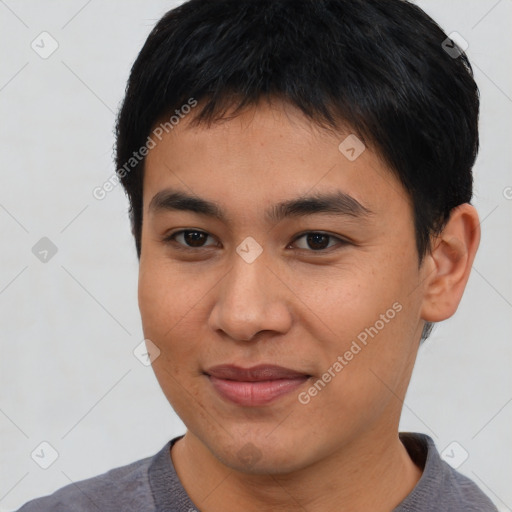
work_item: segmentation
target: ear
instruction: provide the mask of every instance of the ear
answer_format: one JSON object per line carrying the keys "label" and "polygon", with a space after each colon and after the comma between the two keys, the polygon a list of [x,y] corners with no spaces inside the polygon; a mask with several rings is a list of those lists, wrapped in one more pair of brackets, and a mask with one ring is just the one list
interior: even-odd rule
{"label": "ear", "polygon": [[421,313],[422,319],[428,322],[438,322],[449,318],[456,312],[468,280],[473,262],[480,242],[480,222],[475,208],[469,204],[465,203],[453,209],[446,225],[441,234],[436,237],[433,243],[432,252],[425,257],[424,265],[425,277],[424,295]]}

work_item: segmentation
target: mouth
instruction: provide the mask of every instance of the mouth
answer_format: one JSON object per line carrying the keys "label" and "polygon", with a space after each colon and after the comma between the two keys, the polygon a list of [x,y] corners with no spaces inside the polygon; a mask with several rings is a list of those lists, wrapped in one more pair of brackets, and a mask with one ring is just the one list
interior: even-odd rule
{"label": "mouth", "polygon": [[204,372],[216,392],[227,401],[243,406],[258,406],[270,403],[297,389],[310,379],[311,375],[275,365],[267,365],[263,364],[249,368],[243,368],[232,365],[221,365],[212,367]]}

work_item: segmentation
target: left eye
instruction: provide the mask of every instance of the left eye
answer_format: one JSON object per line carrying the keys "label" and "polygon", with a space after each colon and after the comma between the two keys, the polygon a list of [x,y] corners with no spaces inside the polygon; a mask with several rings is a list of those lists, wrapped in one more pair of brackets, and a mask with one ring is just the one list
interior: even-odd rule
{"label": "left eye", "polygon": [[295,239],[294,243],[297,243],[298,240],[304,239],[306,246],[300,247],[298,248],[306,250],[310,249],[313,251],[321,251],[329,248],[337,244],[336,243],[330,244],[329,241],[333,241],[343,245],[345,241],[335,236],[319,232],[310,232],[302,235]]}

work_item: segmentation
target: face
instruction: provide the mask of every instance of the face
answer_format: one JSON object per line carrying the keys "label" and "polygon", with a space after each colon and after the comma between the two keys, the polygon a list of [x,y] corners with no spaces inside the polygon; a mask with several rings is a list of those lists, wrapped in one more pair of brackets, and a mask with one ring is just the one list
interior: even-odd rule
{"label": "face", "polygon": [[297,470],[370,439],[382,441],[396,435],[403,396],[410,378],[423,324],[421,317],[424,271],[418,264],[411,204],[406,192],[377,155],[368,147],[354,160],[360,148],[347,143],[338,149],[351,130],[334,134],[314,126],[292,107],[279,104],[255,106],[233,119],[207,126],[192,127],[186,117],[148,153],[144,178],[142,246],[139,281],[139,303],[145,335],[161,352],[152,365],[165,395],[194,438],[225,465],[245,472],[275,473]]}

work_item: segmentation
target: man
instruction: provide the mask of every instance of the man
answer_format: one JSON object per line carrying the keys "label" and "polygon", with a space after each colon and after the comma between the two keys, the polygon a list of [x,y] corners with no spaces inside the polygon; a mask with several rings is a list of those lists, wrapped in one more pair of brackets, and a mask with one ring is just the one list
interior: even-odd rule
{"label": "man", "polygon": [[397,432],[401,409],[420,342],[427,338],[433,323],[452,317],[460,302],[479,243],[479,217],[471,205],[473,164],[478,150],[478,93],[467,58],[435,23],[416,6],[401,0],[192,0],[166,14],[151,33],[133,67],[117,126],[117,173],[129,197],[132,229],[140,262],[139,302],[144,332],[156,376],[168,400],[187,427],[186,434],[169,441],[157,455],[82,482],[25,505],[20,511],[298,511],[496,511],[494,506],[475,484],[442,462],[433,441],[427,435]]}

